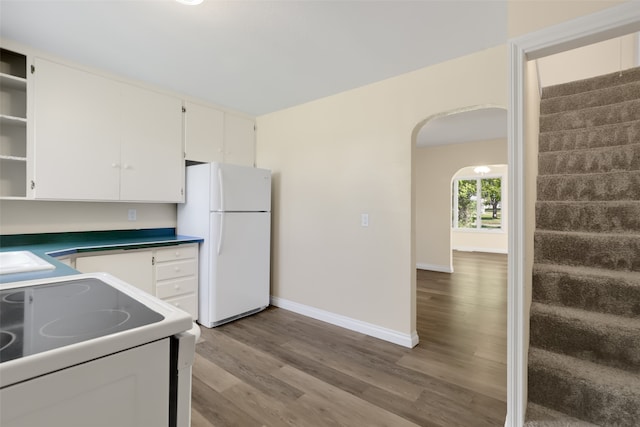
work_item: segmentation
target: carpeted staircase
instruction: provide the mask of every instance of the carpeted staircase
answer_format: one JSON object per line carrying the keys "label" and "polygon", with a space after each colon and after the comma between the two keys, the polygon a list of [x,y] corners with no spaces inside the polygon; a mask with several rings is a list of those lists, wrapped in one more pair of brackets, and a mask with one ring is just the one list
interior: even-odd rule
{"label": "carpeted staircase", "polygon": [[540,111],[539,166],[536,213],[535,256],[530,323],[527,426],[640,426],[640,67],[629,70],[543,89]]}

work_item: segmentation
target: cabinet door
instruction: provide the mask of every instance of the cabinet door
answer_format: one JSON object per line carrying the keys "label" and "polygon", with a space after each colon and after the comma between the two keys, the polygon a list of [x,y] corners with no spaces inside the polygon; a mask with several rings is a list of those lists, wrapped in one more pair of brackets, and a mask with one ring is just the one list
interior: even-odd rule
{"label": "cabinet door", "polygon": [[203,162],[223,162],[224,120],[224,112],[197,104],[186,102],[185,107],[186,111],[185,116],[185,143],[186,159],[189,160]]}
{"label": "cabinet door", "polygon": [[152,263],[152,251],[146,251],[136,251],[119,253],[79,257],[76,260],[76,269],[82,273],[101,272],[107,272],[124,281],[154,296],[153,270]]}
{"label": "cabinet door", "polygon": [[225,113],[224,119],[225,163],[249,166],[254,166],[255,162],[255,124],[253,120]]}
{"label": "cabinet door", "polygon": [[129,85],[121,84],[123,97],[122,102],[122,135],[121,158],[122,166],[120,196],[120,200],[131,201],[180,202],[184,201],[184,156],[182,136],[182,101],[177,98]]}
{"label": "cabinet door", "polygon": [[108,79],[39,58],[35,58],[34,91],[34,163],[35,198],[49,199],[96,200],[117,200],[119,196],[119,181],[120,145],[118,128],[112,119],[118,115],[119,85]]}
{"label": "cabinet door", "polygon": [[169,426],[169,397],[170,393],[169,374],[169,338],[158,341],[65,369],[8,387],[0,390],[0,424],[5,427],[32,426],[77,427],[112,427]]}

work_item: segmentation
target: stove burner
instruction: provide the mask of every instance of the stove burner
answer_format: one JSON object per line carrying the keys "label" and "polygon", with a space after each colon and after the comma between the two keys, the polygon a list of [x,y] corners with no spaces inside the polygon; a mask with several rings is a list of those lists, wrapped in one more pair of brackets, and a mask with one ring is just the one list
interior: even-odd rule
{"label": "stove burner", "polygon": [[0,351],[1,351],[10,346],[16,339],[16,334],[6,331],[0,331]]}
{"label": "stove burner", "polygon": [[25,296],[25,292],[23,291],[18,291],[5,295],[2,299],[2,301],[7,303],[14,304],[20,304],[24,302]]}
{"label": "stove burner", "polygon": [[50,338],[72,338],[92,335],[97,336],[109,330],[116,328],[128,321],[131,316],[127,311],[116,309],[104,309],[91,312],[81,313],[61,318],[56,319],[42,326],[39,331],[42,336]]}

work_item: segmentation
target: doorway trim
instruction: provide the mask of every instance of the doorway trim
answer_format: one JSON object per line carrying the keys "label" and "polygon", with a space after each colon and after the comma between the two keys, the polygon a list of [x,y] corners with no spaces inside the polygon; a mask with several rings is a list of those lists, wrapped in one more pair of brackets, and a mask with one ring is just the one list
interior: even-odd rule
{"label": "doorway trim", "polygon": [[526,211],[525,184],[526,170],[524,137],[525,121],[525,74],[527,61],[635,32],[640,30],[640,5],[634,1],[628,1],[622,4],[512,39],[508,41],[509,59],[509,71],[508,158],[510,228],[509,239],[508,288],[507,410],[506,427],[521,427],[524,423],[527,400],[526,381],[527,367],[526,362],[528,340],[524,334],[529,332],[525,327],[528,321],[527,292],[524,286],[526,275],[530,273],[526,271],[526,256],[533,256],[526,244]]}

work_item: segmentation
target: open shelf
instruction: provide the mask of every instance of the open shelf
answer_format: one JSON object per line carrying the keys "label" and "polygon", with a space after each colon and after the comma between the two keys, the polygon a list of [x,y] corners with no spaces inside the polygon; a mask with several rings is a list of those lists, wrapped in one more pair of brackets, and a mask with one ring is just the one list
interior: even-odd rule
{"label": "open shelf", "polygon": [[26,55],[0,48],[0,194],[0,198],[25,198],[27,191],[27,63]]}

